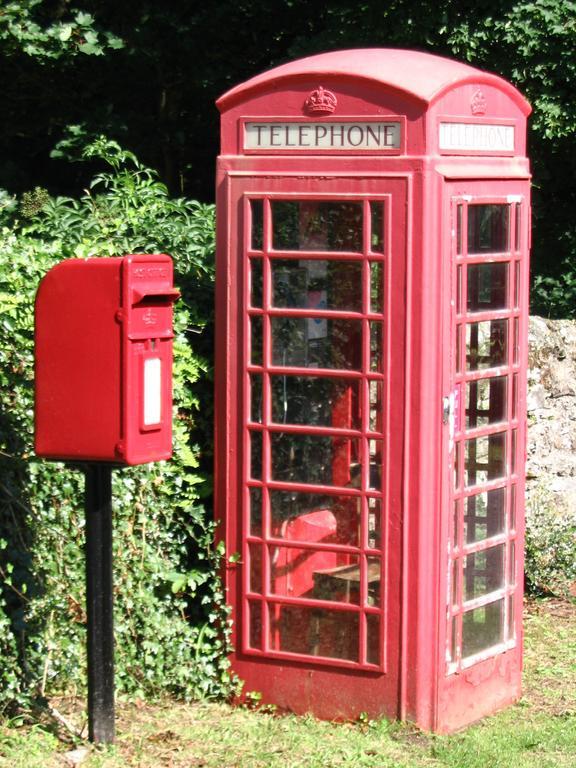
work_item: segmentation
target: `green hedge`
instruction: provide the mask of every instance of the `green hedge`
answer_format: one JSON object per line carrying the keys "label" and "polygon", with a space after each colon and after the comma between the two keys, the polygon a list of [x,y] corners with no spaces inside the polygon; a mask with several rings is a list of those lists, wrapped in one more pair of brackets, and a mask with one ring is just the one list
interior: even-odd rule
{"label": "green hedge", "polygon": [[85,148],[83,156],[107,166],[80,199],[53,198],[39,188],[17,201],[4,194],[0,203],[0,711],[61,691],[82,690],[85,684],[84,542],[83,475],[60,464],[38,460],[32,453],[33,413],[33,305],[39,279],[63,258],[116,255],[137,252],[169,252],[175,260],[176,283],[184,296],[175,309],[174,460],[114,472],[116,684],[120,694],[144,698],[167,692],[185,698],[225,693],[230,687],[226,658],[229,626],[217,575],[217,555],[212,551],[213,529],[201,500],[210,491],[197,440],[199,395],[205,409],[209,409],[211,386],[206,363],[197,352],[212,307],[214,208],[190,200],[172,200],[156,175],[113,142],[100,138]]}

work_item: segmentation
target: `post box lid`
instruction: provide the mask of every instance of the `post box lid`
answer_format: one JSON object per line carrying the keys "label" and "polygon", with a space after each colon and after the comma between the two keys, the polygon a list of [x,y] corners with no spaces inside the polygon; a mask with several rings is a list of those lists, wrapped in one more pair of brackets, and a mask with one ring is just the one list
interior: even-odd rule
{"label": "post box lid", "polygon": [[315,75],[362,79],[400,91],[426,104],[431,104],[452,88],[468,83],[492,85],[506,93],[526,117],[531,111],[531,107],[517,89],[501,77],[454,60],[424,52],[400,49],[353,49],[324,53],[300,59],[274,68],[256,76],[234,87],[221,96],[216,103],[220,111],[224,112],[256,91],[272,86],[278,86],[282,81]]}

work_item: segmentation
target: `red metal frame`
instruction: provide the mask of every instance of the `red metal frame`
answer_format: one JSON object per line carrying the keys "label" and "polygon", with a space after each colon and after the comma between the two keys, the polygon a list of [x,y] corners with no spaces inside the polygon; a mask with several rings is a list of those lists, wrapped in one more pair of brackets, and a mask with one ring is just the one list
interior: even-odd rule
{"label": "red metal frame", "polygon": [[[228,560],[224,576],[234,622],[232,665],[250,690],[261,690],[263,702],[328,718],[384,715],[412,719],[424,728],[451,731],[519,697],[521,652],[520,610],[514,616],[514,633],[462,656],[463,626],[470,636],[470,616],[481,620],[482,608],[513,596],[520,607],[527,314],[529,175],[523,131],[529,107],[512,87],[494,76],[428,54],[376,50],[327,54],[280,67],[232,90],[220,100],[223,132],[218,174],[218,234],[216,424],[218,522],[228,555],[238,551],[241,560]],[[404,117],[401,152],[243,151],[243,122],[368,121],[376,115],[383,121]],[[296,227],[301,234],[313,202],[356,203],[362,208],[362,236],[353,250],[320,250],[320,238],[293,250],[273,249],[273,212],[280,201],[299,202]],[[307,275],[315,262],[336,265],[342,275],[354,275],[358,264],[358,288],[350,300],[325,308],[322,293],[273,304],[274,270],[297,268]],[[329,333],[339,327],[342,366],[313,368],[304,353],[289,346],[283,363],[271,343],[279,321],[298,323],[304,336],[314,320]],[[465,218],[472,205],[508,205],[513,234],[520,209],[522,240],[496,252],[468,253]],[[515,152],[438,150],[439,121],[515,126]],[[495,344],[499,320],[508,322],[506,355],[491,369],[456,371],[456,328],[469,326],[471,342],[490,321]],[[463,541],[464,503],[475,494],[504,487],[506,523],[487,535]],[[325,474],[275,475],[280,449],[288,440],[296,457],[300,439],[333,446]],[[464,477],[464,444],[470,439],[467,473],[475,472],[472,446],[491,440],[492,464],[481,472],[495,473],[499,433],[503,433],[507,465],[479,487],[453,486],[455,445],[459,445],[458,469]],[[313,424],[291,411],[287,392],[297,379],[333,383],[331,400]],[[338,96],[335,115],[300,117],[307,94],[321,85]],[[371,252],[371,204],[384,205],[383,249]],[[471,266],[479,312],[456,308],[458,276],[462,298],[468,290],[464,270]],[[370,367],[371,323],[383,327],[381,368]],[[374,264],[381,264],[382,306],[369,306]],[[382,456],[381,489],[370,488],[371,454]],[[476,398],[465,424],[466,386]],[[261,470],[251,472],[250,458],[255,442]],[[501,266],[509,262],[504,307]],[[503,577],[498,576],[498,546],[504,546]],[[514,434],[517,458],[514,470],[508,465]],[[261,348],[260,357],[251,357],[251,333]],[[353,451],[360,466],[358,478],[350,474]],[[481,558],[490,558],[491,573],[480,574]],[[513,487],[517,506],[513,528],[510,513]],[[479,386],[489,400],[489,413],[477,393]],[[467,566],[468,600],[464,601],[464,562]],[[458,577],[453,595],[449,579],[455,567]],[[464,360],[465,338],[460,330],[460,360]],[[453,504],[460,504],[455,537]],[[251,238],[253,211],[259,236]],[[461,237],[455,221],[462,210]],[[380,542],[374,528],[380,515]]]}

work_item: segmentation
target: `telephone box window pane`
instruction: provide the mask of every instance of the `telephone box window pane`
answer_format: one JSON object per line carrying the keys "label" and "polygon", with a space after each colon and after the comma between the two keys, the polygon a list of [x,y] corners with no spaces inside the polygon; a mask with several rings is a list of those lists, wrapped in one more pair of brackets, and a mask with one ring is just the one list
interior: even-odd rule
{"label": "telephone box window pane", "polygon": [[463,217],[463,207],[460,203],[457,207],[456,226],[456,251],[457,255],[462,254],[462,237],[463,229],[462,225]]}
{"label": "telephone box window pane", "polygon": [[250,320],[251,363],[254,365],[262,365],[262,348],[263,344],[262,339],[263,338],[262,331],[263,324],[261,316],[252,316]]}
{"label": "telephone box window pane", "polygon": [[318,310],[362,311],[362,263],[358,261],[336,261],[305,259],[272,259],[272,264],[273,307],[302,308]]}
{"label": "telephone box window pane", "polygon": [[259,258],[254,258],[250,260],[250,278],[251,284],[250,305],[255,308],[262,308],[262,297],[263,273],[262,260]]}
{"label": "telephone box window pane", "polygon": [[250,477],[258,480],[262,478],[262,434],[258,432],[250,432]]}
{"label": "telephone box window pane", "polygon": [[381,547],[382,509],[381,500],[373,497],[368,497],[368,547],[371,549],[378,549]]}
{"label": "telephone box window pane", "polygon": [[508,263],[486,263],[469,265],[467,269],[467,308],[469,313],[488,311],[494,311],[506,308],[508,304]]}
{"label": "telephone box window pane", "polygon": [[263,250],[263,200],[251,200],[250,202],[252,230],[251,231],[251,246],[253,250]]}
{"label": "telephone box window pane", "polygon": [[505,552],[505,545],[501,545],[468,555],[464,558],[463,569],[465,592],[464,599],[467,601],[482,597],[503,587],[505,580],[504,558]]}
{"label": "telephone box window pane", "polygon": [[381,322],[370,322],[370,371],[381,372],[382,366],[383,334],[383,327]]}
{"label": "telephone box window pane", "polygon": [[517,310],[520,305],[520,278],[521,274],[520,269],[520,262],[516,260],[514,271],[515,271],[514,290],[514,306]]}
{"label": "telephone box window pane", "polygon": [[515,600],[513,595],[509,597],[508,604],[508,640],[514,640],[516,636],[515,627]]}
{"label": "telephone box window pane", "polygon": [[471,439],[466,441],[465,467],[466,475],[466,486],[471,486],[488,482],[506,475],[506,437],[505,432]]}
{"label": "telephone box window pane", "polygon": [[383,275],[384,271],[382,262],[370,262],[370,283],[371,287],[370,291],[370,311],[373,313],[381,313],[383,310]]}
{"label": "telephone box window pane", "polygon": [[509,564],[508,585],[513,586],[516,584],[516,548],[515,543],[513,540],[510,544],[509,557]]}
{"label": "telephone box window pane", "polygon": [[510,523],[509,523],[511,531],[516,531],[516,485],[510,485]]}
{"label": "telephone box window pane", "polygon": [[504,627],[504,600],[502,599],[482,607],[467,612],[463,615],[462,658],[467,658],[497,645],[503,641]]}
{"label": "telephone box window pane", "polygon": [[277,616],[271,627],[270,645],[272,650],[359,662],[359,614],[340,610],[333,610],[291,605],[279,605],[277,609]]}
{"label": "telephone box window pane", "polygon": [[504,487],[490,491],[479,493],[465,499],[464,536],[467,544],[472,544],[500,534],[505,531],[505,500],[506,492]]}
{"label": "telephone box window pane", "polygon": [[468,254],[491,253],[501,253],[509,250],[510,236],[510,209],[509,205],[487,204],[475,204],[468,207]]}
{"label": "telephone box window pane", "polygon": [[367,604],[372,607],[379,607],[381,603],[381,557],[367,557],[367,587],[368,591],[367,598]]}
{"label": "telephone box window pane", "polygon": [[454,502],[453,519],[452,546],[457,549],[459,543],[460,521],[460,506],[461,502],[457,500]]}
{"label": "telephone box window pane", "polygon": [[361,370],[361,320],[333,320],[318,318],[271,317],[272,339],[272,357],[273,365],[318,368],[356,370]]}
{"label": "telephone box window pane", "polygon": [[471,429],[499,423],[506,420],[507,412],[506,408],[507,392],[507,376],[501,376],[468,382],[467,386],[466,407],[466,428]]}
{"label": "telephone box window pane", "polygon": [[370,202],[371,222],[371,245],[370,250],[375,253],[384,253],[384,226],[383,203],[379,202]]}
{"label": "telephone box window pane", "polygon": [[383,465],[383,449],[384,445],[383,441],[377,440],[369,440],[369,455],[370,459],[369,476],[369,489],[380,490],[382,481],[382,474],[381,469]]}
{"label": "telephone box window pane", "polygon": [[360,381],[325,377],[303,376],[271,376],[272,406],[272,418],[274,423],[301,424],[359,430],[361,426],[359,403]]}
{"label": "telephone box window pane", "polygon": [[366,614],[366,659],[369,664],[380,665],[381,661],[381,655],[380,650],[381,646],[380,637],[380,616],[376,614]]}
{"label": "telephone box window pane", "polygon": [[296,201],[278,200],[272,202],[273,234],[273,246],[275,250],[296,251],[351,251],[362,252],[363,206],[362,202],[326,201]]}
{"label": "telephone box window pane", "polygon": [[383,432],[383,420],[384,416],[383,399],[383,382],[371,381],[369,383],[370,403],[369,426],[370,431],[379,433]]}
{"label": "telephone box window pane", "polygon": [[473,371],[495,367],[503,365],[507,362],[507,343],[508,321],[504,319],[498,319],[466,324],[466,357],[468,369]]}
{"label": "telephone box window pane", "polygon": [[346,438],[282,433],[278,434],[271,433],[272,460],[272,479],[279,481],[345,487],[354,487],[358,468],[359,440]]}
{"label": "telephone box window pane", "polygon": [[251,401],[251,420],[255,423],[262,423],[262,377],[258,375],[250,375]]}
{"label": "telephone box window pane", "polygon": [[260,488],[249,488],[250,500],[250,531],[251,535],[260,537],[262,534],[262,493]]}
{"label": "telephone box window pane", "polygon": [[262,606],[260,602],[252,601],[248,602],[249,612],[249,647],[254,649],[261,650],[262,648]]}
{"label": "telephone box window pane", "polygon": [[249,591],[255,593],[262,593],[262,549],[260,544],[249,544]]}
{"label": "telephone box window pane", "polygon": [[360,572],[358,556],[343,555],[338,553],[293,547],[270,547],[271,570],[270,575],[271,581],[270,588],[273,595],[284,597],[301,597],[359,605]]}
{"label": "telephone box window pane", "polygon": [[270,491],[271,521],[271,536],[295,542],[321,543],[326,544],[334,543],[358,547],[360,523],[360,498],[337,496],[330,494],[312,494],[288,491]]}
{"label": "telephone box window pane", "polygon": [[518,252],[521,247],[521,213],[522,207],[520,203],[515,204],[515,248]]}

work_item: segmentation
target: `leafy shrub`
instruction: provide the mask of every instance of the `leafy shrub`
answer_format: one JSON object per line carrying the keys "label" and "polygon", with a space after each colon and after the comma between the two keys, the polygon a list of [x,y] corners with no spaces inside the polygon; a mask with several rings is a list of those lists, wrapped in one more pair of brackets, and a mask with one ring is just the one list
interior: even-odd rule
{"label": "leafy shrub", "polygon": [[529,591],[564,596],[575,596],[574,591],[576,584],[576,520],[553,498],[552,494],[543,487],[538,487],[530,492],[527,507],[525,553],[525,574]]}
{"label": "leafy shrub", "polygon": [[185,698],[222,693],[229,684],[226,657],[228,625],[224,601],[216,576],[217,558],[212,548],[213,528],[200,501],[208,480],[200,470],[201,450],[193,441],[199,394],[207,391],[207,363],[194,352],[190,342],[204,328],[210,310],[213,273],[213,207],[189,200],[173,200],[153,172],[116,144],[101,137],[86,148],[84,156],[104,160],[107,166],[81,198],[51,198],[42,190],[33,190],[16,209],[13,198],[0,197],[0,544],[0,658],[0,708],[65,689],[83,688],[85,676],[85,616],[83,482],[81,474],[61,464],[39,460],[32,455],[33,409],[33,305],[38,283],[49,268],[64,258],[161,251],[171,253],[183,299],[175,307],[174,378],[174,460],[114,472],[114,509],[116,684],[119,692],[137,698],[168,692]]}

